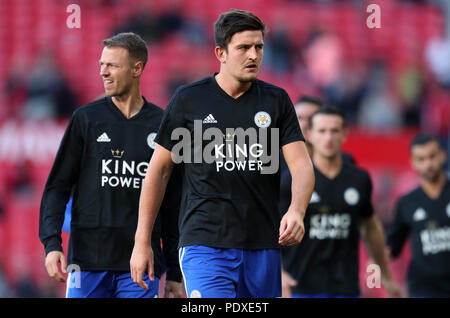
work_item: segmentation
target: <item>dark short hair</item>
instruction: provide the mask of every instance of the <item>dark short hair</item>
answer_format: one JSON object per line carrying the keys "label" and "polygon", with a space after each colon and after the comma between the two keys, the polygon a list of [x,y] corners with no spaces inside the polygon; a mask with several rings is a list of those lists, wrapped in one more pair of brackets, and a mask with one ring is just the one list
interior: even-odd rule
{"label": "dark short hair", "polygon": [[250,30],[260,30],[264,36],[266,32],[266,27],[259,17],[248,11],[241,10],[235,9],[231,9],[226,12],[222,13],[217,20],[214,25],[214,33],[215,45],[223,48],[226,50],[231,39],[234,34],[240,32]]}
{"label": "dark short hair", "polygon": [[117,47],[125,48],[128,52],[130,57],[133,61],[141,61],[145,68],[148,58],[148,51],[146,43],[139,35],[132,32],[128,32],[124,33],[120,33],[102,41],[103,45],[108,48]]}
{"label": "dark short hair", "polygon": [[409,149],[410,149],[410,152],[414,146],[423,145],[424,145],[430,142],[435,142],[440,146],[438,139],[432,135],[427,133],[421,132],[417,134],[416,134],[411,141]]}
{"label": "dark short hair", "polygon": [[325,105],[325,101],[322,98],[310,95],[303,95],[297,100],[296,105],[300,103],[310,103],[318,106],[319,107],[323,107],[321,106]]}
{"label": "dark short hair", "polygon": [[326,104],[321,107],[315,112],[313,113],[309,119],[309,126],[312,127],[312,125],[314,117],[320,114],[331,115],[335,115],[341,117],[343,121],[343,127],[346,127],[346,120],[344,115],[342,111],[337,107],[330,105]]}

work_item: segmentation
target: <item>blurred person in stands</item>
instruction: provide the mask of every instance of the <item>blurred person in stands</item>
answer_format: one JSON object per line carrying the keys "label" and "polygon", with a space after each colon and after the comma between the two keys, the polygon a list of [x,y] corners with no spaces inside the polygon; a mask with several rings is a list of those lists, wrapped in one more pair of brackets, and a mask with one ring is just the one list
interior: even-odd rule
{"label": "blurred person in stands", "polygon": [[15,175],[14,182],[12,187],[14,195],[19,196],[26,199],[32,197],[36,190],[36,186],[33,182],[31,175],[31,169],[32,162],[29,160],[22,160],[18,165],[17,170],[17,174]]}
{"label": "blurred person in stands", "polygon": [[160,31],[165,35],[169,35],[177,32],[182,31],[185,24],[185,18],[182,12],[182,1],[178,0],[167,0],[163,2],[164,6],[163,11],[160,17]]}
{"label": "blurred person in stands", "polygon": [[0,192],[0,224],[1,224],[3,217],[5,209],[4,208],[4,194]]}
{"label": "blurred person in stands", "polygon": [[402,118],[400,105],[392,93],[389,84],[389,70],[383,62],[377,62],[372,65],[368,78],[367,91],[361,102],[361,107],[358,114],[357,122],[359,127],[366,130],[378,131],[381,129],[394,129],[402,126]]}
{"label": "blurred person in stands", "polygon": [[0,298],[7,298],[12,297],[15,295],[10,291],[12,291],[12,287],[9,282],[3,270],[3,263],[1,257],[0,259]]}
{"label": "blurred person in stands", "polygon": [[[140,89],[140,80],[148,58],[147,46],[139,35],[132,33],[121,33],[103,41],[104,46],[99,63],[106,96],[77,109],[73,114],[62,140],[44,190],[41,203],[39,233],[46,254],[45,265],[49,276],[60,282],[66,281],[58,266],[65,273],[67,264],[82,272],[70,272],[68,277],[67,298],[143,297],[148,298],[158,297],[159,279],[162,273],[162,254],[164,254],[168,270],[165,291],[167,297],[170,293],[179,298],[182,294],[181,275],[176,247],[178,236],[177,222],[178,218],[179,196],[176,168],[170,183],[151,241],[155,252],[155,277],[145,274],[143,278],[148,287],[144,290],[132,282],[129,261],[133,247],[135,230],[137,225],[140,190],[147,167],[155,147],[154,140],[162,118],[163,110],[143,98]],[[66,207],[73,188],[73,196],[68,259],[67,263],[61,247],[61,233]],[[161,238],[164,246],[161,251]],[[81,280],[78,286],[77,278]]]}
{"label": "blurred person in stands", "polygon": [[162,38],[163,34],[160,27],[159,22],[160,17],[156,14],[151,1],[146,2],[139,2],[134,13],[121,24],[114,30],[114,34],[125,32],[133,32],[140,35],[147,43],[158,43]]}
{"label": "blurred person in stands", "polygon": [[409,238],[411,242],[412,257],[407,277],[409,297],[450,297],[450,181],[443,169],[444,164],[447,158],[438,141],[434,136],[424,133],[418,133],[411,142],[410,149],[411,165],[419,177],[419,186],[399,199],[396,205],[393,222],[389,231],[388,242],[392,257],[396,258],[401,254],[404,244]]}
{"label": "blurred person in stands", "polygon": [[39,289],[39,288],[33,279],[24,259],[20,261],[15,263],[16,268],[17,282],[15,285],[15,297],[24,298],[41,298],[43,295]]}
{"label": "blurred person in stands", "polygon": [[38,57],[36,64],[29,77],[27,85],[27,99],[21,114],[27,118],[34,118],[38,119],[42,118],[61,117],[65,118],[69,117],[75,108],[78,100],[72,91],[55,63],[54,55],[49,52],[42,52]]}
{"label": "blurred person in stands", "polygon": [[181,11],[180,0],[171,0],[169,1],[164,1],[163,4],[164,8],[160,12],[156,12],[151,1],[145,2],[140,2],[134,14],[127,18],[125,22],[118,26],[114,31],[114,33],[118,33],[127,31],[131,31],[142,35],[143,39],[147,42],[152,43],[157,43],[163,41],[168,36],[180,31],[184,31],[185,23],[185,18]]}
{"label": "blurred person in stands", "polygon": [[26,55],[22,54],[16,54],[13,58],[5,83],[6,83],[5,87],[6,97],[8,107],[0,107],[0,117],[10,118],[11,117],[17,117],[20,113],[26,100],[28,95],[27,88],[28,87],[27,82],[29,70],[29,60]]}
{"label": "blurred person in stands", "polygon": [[401,290],[392,279],[388,257],[385,251],[384,233],[380,223],[374,213],[371,201],[372,183],[368,173],[354,165],[347,163],[342,159],[341,146],[346,136],[346,123],[342,113],[337,107],[323,106],[310,117],[309,139],[313,146],[313,161],[316,181],[313,194],[305,216],[305,236],[300,245],[283,249],[283,267],[297,283],[292,289],[292,296],[317,298],[322,297],[360,297],[359,276],[359,240],[361,235],[372,258],[381,268],[381,281],[391,297],[401,297]]}
{"label": "blurred person in stands", "polygon": [[450,36],[443,34],[431,38],[426,45],[424,52],[425,61],[428,68],[436,81],[441,85],[447,89],[450,89]]}
{"label": "blurred person in stands", "polygon": [[425,102],[425,83],[424,76],[417,65],[412,64],[405,67],[402,72],[398,77],[396,85],[397,96],[401,104],[401,113],[403,125],[407,127],[419,127],[421,123],[421,116]]}
{"label": "blurred person in stands", "polygon": [[327,101],[341,109],[344,113],[348,122],[354,124],[360,109],[361,100],[365,95],[365,88],[367,75],[365,73],[365,66],[357,62],[348,60],[344,54],[345,48],[341,39],[338,35],[332,33],[321,29],[313,28],[310,32],[303,46],[303,58],[306,70],[307,80],[313,84],[315,90],[325,97]]}
{"label": "blurred person in stands", "polygon": [[265,61],[268,62],[268,66],[276,73],[281,74],[281,75],[287,73],[292,69],[293,53],[293,49],[288,36],[288,26],[286,25],[285,18],[283,14],[277,14],[276,18],[275,16],[274,28],[268,35],[267,40],[265,46]]}

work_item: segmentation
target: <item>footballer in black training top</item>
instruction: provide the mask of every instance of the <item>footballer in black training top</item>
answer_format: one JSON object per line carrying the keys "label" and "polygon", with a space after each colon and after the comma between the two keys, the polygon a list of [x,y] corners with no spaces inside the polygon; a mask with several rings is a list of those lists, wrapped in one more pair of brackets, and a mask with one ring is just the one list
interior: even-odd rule
{"label": "footballer in black training top", "polygon": [[[132,33],[122,33],[104,41],[104,48],[100,63],[107,96],[77,109],[72,116],[62,140],[45,187],[41,203],[39,236],[45,247],[47,272],[58,281],[65,281],[57,268],[57,261],[64,267],[65,261],[61,244],[61,229],[64,219],[65,207],[73,188],[72,217],[68,253],[69,272],[76,269],[82,272],[69,273],[67,297],[154,297],[158,295],[159,286],[156,279],[150,290],[146,291],[135,285],[131,279],[129,261],[133,247],[138,218],[138,207],[141,188],[155,145],[154,140],[163,115],[162,109],[147,101],[140,93],[138,80],[147,59],[147,50],[144,40]],[[179,203],[177,180],[173,180],[172,187],[167,193],[152,239],[155,255],[155,266],[156,276],[161,276],[163,252],[168,269],[167,280],[181,282],[181,277],[176,250],[178,238],[177,222]],[[163,238],[164,247],[162,252],[160,238]]]}
{"label": "footballer in black training top", "polygon": [[[373,212],[371,201],[372,185],[369,175],[364,171],[349,163],[344,163],[340,172],[334,179],[330,179],[325,176],[315,167],[315,188],[305,216],[305,235],[302,242],[297,246],[288,248],[283,254],[284,267],[298,283],[292,290],[292,294],[308,295],[341,296],[356,296],[360,295],[359,282],[359,238],[358,219],[372,216]],[[330,275],[334,279],[329,279]]]}
{"label": "footballer in black training top", "polygon": [[409,297],[450,297],[450,180],[446,177],[443,167],[446,159],[446,155],[435,138],[426,134],[420,133],[413,140],[410,147],[411,162],[414,169],[419,175],[421,185],[399,199],[396,206],[393,223],[389,231],[388,242],[393,257],[399,256],[407,239],[411,241],[412,256],[407,277]]}
{"label": "footballer in black training top", "polygon": [[[219,73],[178,89],[167,108],[156,141],[158,145],[149,168],[149,182],[143,185],[137,237],[147,232],[161,193],[148,190],[147,184],[163,184],[165,171],[169,171],[173,159],[184,163],[184,178],[180,216],[180,264],[185,280],[188,297],[276,297],[281,295],[281,259],[279,246],[298,244],[303,234],[303,216],[313,188],[313,170],[291,100],[285,90],[256,79],[263,52],[264,25],[259,18],[249,12],[240,10],[230,10],[221,15],[215,25],[216,44],[215,53],[221,64]],[[282,149],[290,169],[294,172],[293,185],[297,190],[290,208],[282,219],[278,213],[279,193],[279,154]],[[131,263],[136,263],[137,274],[145,267],[144,256],[148,255],[148,249],[136,240]]]}
{"label": "footballer in black training top", "polygon": [[388,260],[385,253],[384,235],[379,222],[375,216],[371,201],[372,183],[368,173],[342,158],[341,146],[345,138],[345,120],[339,109],[329,106],[318,109],[311,117],[309,135],[312,144],[315,179],[315,187],[305,217],[305,235],[303,241],[297,246],[286,249],[283,253],[285,270],[297,283],[291,290],[292,297],[356,297],[360,296],[359,279],[359,243],[361,234],[375,263],[379,264],[381,271],[380,277],[391,296],[400,296],[400,291],[397,285],[392,282]]}

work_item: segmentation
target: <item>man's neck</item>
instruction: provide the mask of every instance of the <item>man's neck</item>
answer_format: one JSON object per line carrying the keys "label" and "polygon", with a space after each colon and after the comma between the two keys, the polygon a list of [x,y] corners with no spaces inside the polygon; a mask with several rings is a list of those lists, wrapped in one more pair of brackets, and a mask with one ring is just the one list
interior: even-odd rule
{"label": "man's neck", "polygon": [[340,153],[337,155],[333,157],[325,157],[320,155],[316,153],[316,154],[313,155],[313,160],[314,164],[319,171],[328,178],[331,179],[335,178],[339,173],[341,170],[343,163],[342,157]]}
{"label": "man's neck", "polygon": [[235,99],[239,97],[245,93],[251,86],[253,82],[245,82],[243,83],[236,80],[227,75],[224,71],[220,71],[215,77],[216,81],[223,91],[224,91],[230,96]]}
{"label": "man's neck", "polygon": [[144,100],[139,89],[136,90],[131,90],[130,93],[120,96],[116,96],[112,97],[112,100],[115,105],[123,114],[128,119],[136,115],[143,108]]}
{"label": "man's neck", "polygon": [[421,178],[421,186],[426,195],[432,199],[437,199],[440,195],[445,184],[447,179],[445,174],[443,170],[439,175],[436,180],[432,181]]}

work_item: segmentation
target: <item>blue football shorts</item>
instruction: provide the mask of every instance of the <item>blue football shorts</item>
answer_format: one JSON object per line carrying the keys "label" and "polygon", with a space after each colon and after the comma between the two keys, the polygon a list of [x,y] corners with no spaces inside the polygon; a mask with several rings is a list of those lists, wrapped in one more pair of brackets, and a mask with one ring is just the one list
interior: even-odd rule
{"label": "blue football shorts", "polygon": [[261,249],[257,250],[226,248],[215,248],[204,246],[195,245],[193,246],[187,246],[179,249],[179,254],[180,266],[183,274],[187,296],[191,298],[264,298],[281,297],[281,255],[279,249]]}
{"label": "blue football shorts", "polygon": [[143,278],[149,287],[147,291],[132,281],[130,272],[116,271],[75,271],[68,274],[66,296],[68,298],[154,298],[158,297],[159,287],[159,279],[155,277],[154,281],[150,281],[148,276],[145,272]]}

